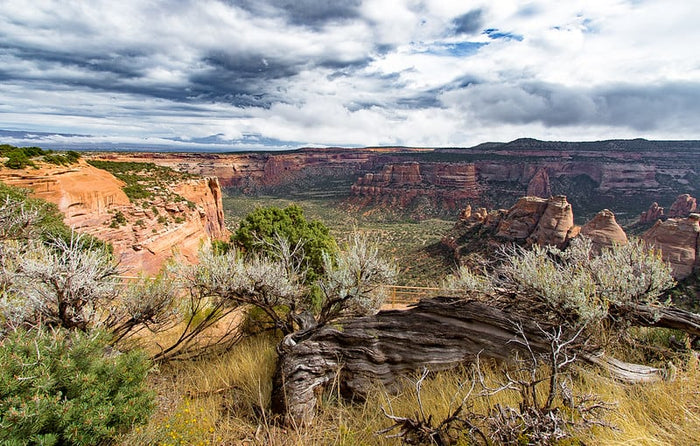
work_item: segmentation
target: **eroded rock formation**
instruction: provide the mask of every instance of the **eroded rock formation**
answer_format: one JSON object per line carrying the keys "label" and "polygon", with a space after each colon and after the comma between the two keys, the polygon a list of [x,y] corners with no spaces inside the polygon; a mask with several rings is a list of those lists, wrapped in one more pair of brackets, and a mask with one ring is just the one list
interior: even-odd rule
{"label": "eroded rock formation", "polygon": [[147,154],[95,154],[91,155],[103,159],[151,162],[204,176],[218,176],[223,187],[235,188],[245,193],[286,190],[299,184],[314,183],[335,196],[351,194],[350,204],[357,207],[376,205],[402,210],[406,207],[423,206],[421,213],[456,214],[468,204],[492,207],[504,207],[525,194],[544,197],[564,194],[580,214],[591,215],[604,207],[635,215],[641,214],[640,202],[669,202],[681,193],[692,193],[700,188],[696,166],[700,150],[700,141],[672,141],[619,140],[577,143],[553,142],[521,139],[507,143],[488,143],[469,148],[412,148],[394,147],[353,149],[343,148],[303,149],[289,152],[222,154],[193,154],[171,153]]}
{"label": "eroded rock formation", "polygon": [[549,176],[546,169],[542,168],[537,171],[537,172],[528,183],[527,192],[527,196],[534,196],[542,198],[548,198],[552,195],[552,191]]}
{"label": "eroded rock formation", "polygon": [[689,216],[692,213],[696,212],[697,208],[697,200],[693,197],[688,194],[683,194],[678,196],[675,202],[671,206],[668,213],[668,217],[672,218],[685,217]]}
{"label": "eroded rock formation", "polygon": [[603,247],[609,247],[618,244],[626,244],[628,240],[624,230],[617,224],[614,213],[607,209],[603,209],[593,219],[581,227],[580,234],[590,238],[595,246],[599,249]]}
{"label": "eroded rock formation", "polygon": [[[512,243],[527,246],[534,244],[565,247],[569,241],[580,234],[590,238],[597,249],[627,242],[627,235],[617,222],[614,213],[606,209],[602,210],[591,220],[582,227],[574,226],[572,207],[562,195],[547,200],[536,197],[522,197],[508,210],[501,209],[488,212],[483,208],[474,213],[471,207],[466,208],[453,228],[442,238],[442,243],[452,251],[459,262],[470,264],[473,256],[491,257],[503,244]],[[664,259],[670,263],[674,278],[680,280],[687,277],[700,266],[700,214],[694,213],[687,217],[658,220],[654,226],[641,236],[644,241],[660,250]]]}
{"label": "eroded rock formation", "polygon": [[523,197],[505,214],[498,225],[496,236],[508,241],[525,241],[530,244],[563,246],[569,239],[576,235],[577,230],[574,224],[572,208],[564,196],[557,196],[547,199],[536,197]]}
{"label": "eroded rock formation", "polygon": [[700,264],[700,242],[699,238],[700,232],[700,214],[692,214],[685,218],[670,218],[664,221],[658,220],[655,225],[642,235],[642,239],[649,244],[661,250],[663,258],[670,263],[673,271],[673,276],[677,279],[687,278]]}
{"label": "eroded rock formation", "polygon": [[667,212],[664,211],[664,208],[659,206],[657,202],[654,202],[647,211],[641,214],[639,219],[639,223],[653,223],[660,219],[671,218],[677,218],[688,217],[690,214],[695,213],[699,210],[697,206],[697,199],[688,194],[682,194],[677,196]]}
{"label": "eroded rock formation", "polygon": [[356,181],[350,188],[352,195],[351,204],[363,206],[371,205],[383,205],[389,207],[412,208],[417,206],[432,207],[427,213],[439,213],[439,209],[454,211],[464,207],[469,200],[480,197],[480,192],[476,177],[476,168],[474,164],[453,164],[439,163],[421,164],[417,162],[409,162],[396,164],[386,164],[380,173],[367,173]]}
{"label": "eroded rock formation", "polygon": [[71,226],[85,226],[98,224],[109,211],[116,207],[129,205],[130,201],[122,189],[123,183],[106,171],[95,168],[84,162],[68,166],[58,166],[50,164],[44,164],[37,168],[30,168],[18,170],[0,169],[0,181],[12,186],[24,188],[32,190],[34,196],[56,204],[61,212],[66,215],[66,222]]}
{"label": "eroded rock formation", "polygon": [[188,180],[181,184],[173,184],[170,197],[180,197],[178,202],[157,196],[133,204],[121,189],[125,185],[111,174],[82,162],[66,167],[43,164],[37,169],[31,168],[20,170],[0,169],[0,180],[11,185],[31,189],[33,195],[56,204],[65,217],[64,222],[77,231],[93,235],[112,244],[115,256],[126,274],[156,273],[166,260],[176,254],[180,255],[188,261],[195,261],[199,247],[212,239],[226,237],[220,187],[216,178],[207,178]]}
{"label": "eroded rock formation", "polygon": [[482,256],[489,257],[496,253],[504,244],[513,243],[526,246],[534,244],[564,247],[570,239],[578,235],[580,228],[574,224],[572,207],[564,196],[555,196],[548,199],[536,197],[522,197],[509,210],[501,209],[488,212],[483,207],[472,213],[471,207],[465,211],[452,229],[442,239],[442,243],[452,251],[459,262],[470,263],[473,256]]}
{"label": "eroded rock formation", "polygon": [[659,206],[658,202],[653,202],[649,209],[641,214],[639,221],[641,223],[651,223],[656,221],[664,217],[664,208]]}

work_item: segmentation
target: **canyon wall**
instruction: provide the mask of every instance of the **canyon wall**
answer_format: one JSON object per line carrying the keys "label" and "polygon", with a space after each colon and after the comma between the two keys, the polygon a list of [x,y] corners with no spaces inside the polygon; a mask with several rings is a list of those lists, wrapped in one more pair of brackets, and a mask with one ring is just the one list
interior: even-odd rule
{"label": "canyon wall", "polygon": [[521,139],[507,143],[489,143],[469,148],[333,148],[303,149],[287,152],[210,154],[162,153],[96,153],[89,156],[105,159],[151,162],[204,176],[217,176],[223,186],[244,193],[287,193],[314,187],[330,196],[344,199],[352,208],[375,207],[405,210],[421,207],[416,216],[455,215],[468,204],[490,207],[504,207],[526,194],[546,198],[552,195],[566,195],[580,217],[590,218],[602,208],[609,208],[624,219],[635,218],[653,201],[668,205],[680,194],[697,194],[700,187],[700,173],[696,167],[700,158],[700,141],[668,141],[618,140],[580,143],[554,142]]}
{"label": "canyon wall", "polygon": [[112,244],[115,256],[125,275],[157,273],[166,260],[177,254],[189,262],[196,261],[197,252],[202,244],[218,238],[225,238],[228,234],[224,224],[221,188],[216,178],[193,179],[171,185],[171,193],[167,196],[155,196],[137,203],[130,201],[122,189],[125,184],[109,173],[82,162],[67,167],[42,164],[38,169],[30,168],[20,170],[0,169],[0,181],[10,185],[30,189],[33,196],[55,203],[65,216],[65,223],[79,232],[87,233]]}

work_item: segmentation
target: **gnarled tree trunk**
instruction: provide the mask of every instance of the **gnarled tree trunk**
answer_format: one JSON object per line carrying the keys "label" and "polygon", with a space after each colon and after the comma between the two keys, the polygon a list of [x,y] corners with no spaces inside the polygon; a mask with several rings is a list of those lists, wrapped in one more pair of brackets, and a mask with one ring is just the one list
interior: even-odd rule
{"label": "gnarled tree trunk", "polygon": [[[303,335],[293,334],[286,337],[279,347],[280,356],[273,384],[272,407],[275,412],[285,414],[289,422],[308,423],[313,419],[318,390],[337,379],[341,390],[346,395],[363,398],[377,381],[390,390],[397,389],[400,377],[426,366],[432,370],[446,369],[475,360],[477,356],[502,360],[512,359],[515,352],[526,353],[524,344],[512,341],[526,335],[529,346],[534,353],[547,353],[551,347],[545,331],[532,320],[478,301],[442,297],[421,301],[408,310],[383,311],[371,316],[347,319],[335,325],[324,326]],[[581,352],[583,358],[605,368],[616,377],[631,382],[642,382],[661,378],[661,369],[626,363],[588,352]],[[640,324],[661,326],[667,318],[680,329],[684,320],[691,332],[699,327],[697,320],[687,314],[672,313],[665,318],[644,318],[647,313],[640,311]]]}

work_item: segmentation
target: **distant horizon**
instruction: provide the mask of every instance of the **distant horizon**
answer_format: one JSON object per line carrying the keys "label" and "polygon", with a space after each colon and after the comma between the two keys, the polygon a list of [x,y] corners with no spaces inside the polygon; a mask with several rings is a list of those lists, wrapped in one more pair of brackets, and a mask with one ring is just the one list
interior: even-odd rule
{"label": "distant horizon", "polygon": [[341,3],[313,0],[183,0],[62,2],[58,0],[0,1],[0,129],[16,132],[7,143],[67,147],[145,147],[181,151],[291,150],[302,147],[367,146],[467,147],[486,141],[510,141],[524,135],[538,139],[576,141],[643,138],[651,140],[700,139],[700,26],[700,3],[670,0],[616,0],[575,2],[498,0],[467,2],[455,0],[349,0]]}
{"label": "distant horizon", "polygon": [[[349,150],[401,148],[408,149],[473,149],[482,145],[491,144],[507,145],[523,140],[532,140],[544,143],[583,144],[588,143],[622,141],[628,142],[635,141],[642,141],[664,143],[692,143],[697,142],[700,146],[700,139],[651,139],[642,137],[630,138],[616,138],[577,140],[546,140],[525,136],[506,141],[482,141],[474,145],[450,146],[387,145],[305,145],[283,148],[272,148],[268,147],[256,148],[229,148],[223,143],[215,145],[209,144],[198,146],[190,146],[185,143],[181,146],[170,146],[166,144],[148,146],[144,144],[128,143],[65,143],[47,142],[41,136],[52,136],[57,134],[37,132],[27,132],[0,129],[0,144],[8,144],[21,147],[36,146],[46,149],[57,150],[72,150],[88,152],[134,152],[157,153],[205,153],[218,154],[252,152],[274,152],[295,151],[309,149],[345,149]],[[86,137],[87,135],[69,135]],[[20,137],[23,133],[28,136]]]}

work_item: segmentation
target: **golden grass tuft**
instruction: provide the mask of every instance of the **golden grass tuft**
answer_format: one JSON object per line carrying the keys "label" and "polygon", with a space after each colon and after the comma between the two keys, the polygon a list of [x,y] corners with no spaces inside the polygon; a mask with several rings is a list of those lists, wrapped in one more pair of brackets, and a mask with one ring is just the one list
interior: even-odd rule
{"label": "golden grass tuft", "polygon": [[[275,339],[267,336],[245,339],[229,353],[213,359],[169,364],[151,376],[151,381],[159,396],[159,410],[147,425],[125,436],[120,443],[124,445],[245,444],[258,445],[392,445],[400,442],[375,434],[393,423],[382,415],[381,407],[399,416],[414,416],[418,410],[414,385],[416,376],[407,380],[403,391],[397,395],[388,395],[379,387],[364,402],[349,402],[339,397],[337,387],[322,396],[314,425],[292,429],[277,425],[269,413],[271,382],[276,360]],[[576,394],[593,393],[617,406],[604,418],[618,429],[597,428],[575,434],[587,444],[626,445],[681,445],[700,444],[700,372],[697,361],[694,357],[679,366],[674,380],[652,384],[628,385],[617,382],[589,368],[579,368],[574,378],[574,390]],[[469,390],[471,375],[466,369],[436,373],[425,380],[421,394],[425,413],[439,423]],[[513,391],[505,391],[490,397],[473,398],[471,410],[476,413],[485,413],[496,403],[517,407],[520,397]],[[495,385],[502,375],[495,365],[486,363],[483,367],[486,381]]]}

